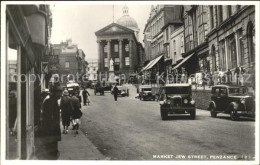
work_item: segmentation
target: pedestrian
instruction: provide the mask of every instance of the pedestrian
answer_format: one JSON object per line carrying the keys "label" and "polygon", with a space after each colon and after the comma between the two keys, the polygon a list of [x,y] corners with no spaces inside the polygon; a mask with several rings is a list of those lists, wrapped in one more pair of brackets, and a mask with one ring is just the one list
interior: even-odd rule
{"label": "pedestrian", "polygon": [[87,102],[88,104],[89,106],[90,100],[89,102],[88,96],[90,96],[89,92],[86,90],[86,88],[84,88],[84,90],[82,92],[83,99],[83,103],[85,106]]}
{"label": "pedestrian", "polygon": [[66,89],[63,93],[63,97],[62,95],[60,105],[61,111],[61,115],[63,127],[64,128],[63,131],[64,134],[68,134],[68,128],[70,125],[70,119],[72,112],[73,109],[71,101],[69,95],[69,93]]}
{"label": "pedestrian", "polygon": [[229,84],[233,84],[231,83],[232,81],[232,73],[229,68],[226,74],[227,76],[227,83]]}
{"label": "pedestrian", "polygon": [[63,89],[60,85],[56,84],[55,84],[51,90],[50,93],[50,97],[45,99],[45,100],[42,105],[42,122],[40,130],[40,138],[42,146],[40,147],[39,148],[39,152],[37,152],[37,155],[38,159],[49,160],[57,160],[59,156],[58,145],[58,141],[61,141],[60,119],[60,108],[58,105],[58,99],[60,99],[62,94]]}
{"label": "pedestrian", "polygon": [[72,122],[73,130],[76,130],[76,134],[78,134],[79,125],[80,123],[80,119],[82,115],[81,108],[80,110],[81,106],[78,96],[77,98],[78,92],[73,92],[71,99],[72,107],[73,105],[72,118]]}
{"label": "pedestrian", "polygon": [[240,67],[237,67],[234,72],[234,75],[236,75],[236,81],[237,85],[241,84],[239,83],[240,71],[241,73]]}
{"label": "pedestrian", "polygon": [[113,90],[114,97],[115,101],[117,101],[118,91],[117,85],[115,83],[115,86]]}

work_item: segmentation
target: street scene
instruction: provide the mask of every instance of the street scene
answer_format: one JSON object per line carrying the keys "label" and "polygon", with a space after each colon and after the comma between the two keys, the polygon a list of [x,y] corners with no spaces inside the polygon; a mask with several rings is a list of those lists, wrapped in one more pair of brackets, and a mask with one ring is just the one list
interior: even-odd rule
{"label": "street scene", "polygon": [[186,3],[181,4],[172,2],[165,4],[139,4],[110,2],[106,5],[102,4],[76,3],[40,3],[30,4],[1,2],[1,12],[6,18],[1,21],[3,36],[1,63],[2,78],[1,85],[4,89],[1,95],[2,125],[5,134],[1,134],[1,139],[4,143],[3,163],[13,160],[107,160],[112,162],[116,160],[138,160],[202,161],[242,162],[246,164],[259,164],[259,134],[258,89],[258,48],[255,47],[257,30],[259,9],[255,7],[260,2],[251,2],[247,4],[237,2],[227,4],[215,2],[211,5]]}

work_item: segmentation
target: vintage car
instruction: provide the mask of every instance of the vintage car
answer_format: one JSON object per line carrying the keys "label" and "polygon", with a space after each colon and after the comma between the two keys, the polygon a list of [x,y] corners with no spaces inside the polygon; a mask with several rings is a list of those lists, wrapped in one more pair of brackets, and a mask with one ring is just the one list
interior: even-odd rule
{"label": "vintage car", "polygon": [[212,92],[211,100],[209,105],[209,109],[211,114],[211,117],[217,117],[218,112],[219,113],[223,113],[230,114],[231,120],[235,120],[239,119],[240,116],[254,117],[255,115],[255,110],[254,101],[253,97],[248,94],[248,88],[244,86],[239,86],[221,85],[217,85],[212,87],[211,94]]}
{"label": "vintage car", "polygon": [[[123,96],[121,97],[129,96],[129,89],[127,87],[123,86],[117,86],[118,90],[118,96]],[[111,94],[114,94],[114,85],[111,90]]]}
{"label": "vintage car", "polygon": [[140,86],[139,87],[139,91],[138,89],[139,93],[139,99],[143,101],[144,100],[151,100],[155,101],[155,95],[153,95],[152,91],[152,87],[148,85],[142,85]]}
{"label": "vintage car", "polygon": [[78,83],[72,82],[68,82],[70,83],[67,83],[64,89],[68,90],[68,91],[70,95],[75,92],[79,93],[80,92],[80,88]]}
{"label": "vintage car", "polygon": [[191,85],[189,84],[167,84],[161,89],[160,100],[160,105],[161,119],[164,120],[168,119],[168,115],[171,114],[189,114],[191,119],[195,119],[196,115],[195,101],[192,98],[192,94]]}
{"label": "vintage car", "polygon": [[104,95],[104,87],[98,86],[96,85],[94,89],[94,94],[97,95],[95,94],[100,93],[100,95]]}

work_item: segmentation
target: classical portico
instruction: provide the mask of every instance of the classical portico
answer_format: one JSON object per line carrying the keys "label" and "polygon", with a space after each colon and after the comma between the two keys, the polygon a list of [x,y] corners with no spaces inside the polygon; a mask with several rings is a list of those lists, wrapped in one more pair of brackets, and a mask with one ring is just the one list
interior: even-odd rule
{"label": "classical portico", "polygon": [[109,25],[100,30],[95,33],[97,37],[98,51],[99,72],[102,74],[106,75],[107,73],[110,69],[110,60],[112,59],[114,63],[114,68],[113,68],[115,75],[122,74],[128,75],[136,71],[138,67],[138,47],[137,49],[138,44],[137,40],[135,36],[135,32],[132,30],[123,26],[119,25],[115,23],[113,23]]}

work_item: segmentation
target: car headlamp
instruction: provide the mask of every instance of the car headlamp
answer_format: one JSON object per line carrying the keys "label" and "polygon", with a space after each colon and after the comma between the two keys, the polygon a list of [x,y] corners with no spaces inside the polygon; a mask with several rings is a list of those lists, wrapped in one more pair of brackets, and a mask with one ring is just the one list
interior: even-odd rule
{"label": "car headlamp", "polygon": [[170,104],[172,102],[169,100],[167,100],[167,104]]}
{"label": "car headlamp", "polygon": [[193,100],[192,99],[190,103],[193,105],[195,104],[195,101]]}
{"label": "car headlamp", "polygon": [[242,104],[245,104],[245,99],[242,99],[240,100]]}
{"label": "car headlamp", "polygon": [[186,99],[184,99],[184,103],[187,104],[188,102],[188,100]]}
{"label": "car headlamp", "polygon": [[166,102],[163,101],[158,102],[161,104],[159,105],[162,105]]}

